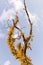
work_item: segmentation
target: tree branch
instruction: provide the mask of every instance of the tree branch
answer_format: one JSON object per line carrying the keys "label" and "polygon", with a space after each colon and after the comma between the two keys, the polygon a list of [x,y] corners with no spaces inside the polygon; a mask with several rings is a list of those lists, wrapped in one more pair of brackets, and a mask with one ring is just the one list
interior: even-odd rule
{"label": "tree branch", "polygon": [[26,39],[27,42],[31,39],[32,35],[32,25],[29,15],[29,13],[28,13],[26,5],[25,0],[24,1],[24,6],[26,14],[28,18],[28,21],[30,25],[30,32],[27,38]]}

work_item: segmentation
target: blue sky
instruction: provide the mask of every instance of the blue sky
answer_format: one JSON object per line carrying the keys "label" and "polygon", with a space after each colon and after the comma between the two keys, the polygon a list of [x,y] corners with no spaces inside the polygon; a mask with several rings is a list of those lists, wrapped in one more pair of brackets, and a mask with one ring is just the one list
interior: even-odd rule
{"label": "blue sky", "polygon": [[[33,63],[33,65],[43,65],[43,0],[26,0],[27,7],[32,21],[33,21],[33,35],[34,37],[33,37],[33,41],[31,42],[32,51],[31,50],[27,50],[27,54],[29,56],[32,58],[32,63]],[[15,57],[12,56],[12,54],[10,53],[8,46],[7,47],[6,38],[7,38],[7,33],[8,32],[7,29],[4,26],[5,23],[7,25],[7,23],[6,22],[8,18],[5,18],[5,15],[7,15],[7,14],[3,14],[3,11],[5,11],[5,13],[7,13],[6,11],[8,11],[10,9],[11,12],[10,13],[12,13],[11,16],[12,16],[13,13],[12,13],[12,10],[14,9],[14,5],[12,3],[9,3],[9,1],[8,0],[0,0],[0,65],[14,65],[15,64],[15,65],[20,65],[19,61],[15,59]],[[20,22],[19,25],[20,25],[20,27],[22,27],[25,26],[24,31],[26,32],[27,35],[27,32],[30,32],[28,31],[28,24],[26,23],[27,18],[26,18],[25,12],[22,11],[21,10],[19,11],[20,13],[18,13],[18,15],[20,19]],[[25,25],[24,23],[26,23]],[[30,13],[30,12],[32,12]],[[22,1],[23,1],[23,0]],[[13,8],[13,9],[12,9]],[[15,15],[15,14],[14,14]],[[3,16],[3,17],[2,17]],[[22,24],[23,23],[23,24]]]}

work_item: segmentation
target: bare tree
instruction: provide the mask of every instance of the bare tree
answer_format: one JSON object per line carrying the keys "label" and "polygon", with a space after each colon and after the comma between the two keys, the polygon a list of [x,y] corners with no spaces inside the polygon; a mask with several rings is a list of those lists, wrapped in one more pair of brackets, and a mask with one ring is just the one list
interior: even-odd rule
{"label": "bare tree", "polygon": [[[13,55],[14,57],[15,55],[16,59],[19,59],[17,60],[21,61],[21,65],[32,65],[31,58],[29,57],[27,57],[26,52],[27,48],[31,48],[29,49],[32,50],[30,45],[30,41],[32,36],[32,25],[29,15],[29,13],[28,13],[26,5],[25,0],[24,1],[24,9],[28,19],[28,21],[30,25],[30,31],[27,37],[25,37],[25,35],[23,34],[25,34],[20,28],[16,26],[19,21],[19,17],[16,15],[15,21],[13,18],[13,25],[9,27],[8,35],[7,40],[8,47],[9,47],[11,52]],[[23,42],[19,43],[21,42],[17,43],[16,47],[18,48],[16,49],[15,50],[14,43],[17,39],[20,39],[22,36],[24,44],[22,46],[21,43]],[[14,32],[15,28],[20,32],[20,36],[19,36],[15,38],[12,37],[12,36]],[[19,38],[19,37],[20,37],[20,38]]]}

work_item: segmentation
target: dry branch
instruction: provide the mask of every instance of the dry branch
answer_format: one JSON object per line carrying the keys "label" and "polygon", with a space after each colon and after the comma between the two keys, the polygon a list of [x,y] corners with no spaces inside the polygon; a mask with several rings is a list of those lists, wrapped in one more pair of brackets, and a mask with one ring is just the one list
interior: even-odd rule
{"label": "dry branch", "polygon": [[[27,48],[30,48],[31,49],[31,47],[30,47],[30,42],[29,42],[32,36],[32,24],[27,10],[26,4],[25,4],[25,0],[24,0],[24,8],[25,8],[25,11],[28,18],[28,21],[30,25],[30,32],[29,35],[25,38],[24,32],[22,30],[16,26],[19,21],[19,19],[17,15],[16,16],[15,20],[13,20],[13,25],[9,28],[9,31],[8,31],[8,38],[7,38],[7,43],[9,47],[12,54],[13,54],[13,56],[15,56],[16,57],[16,59],[19,59],[19,61],[21,61],[21,65],[32,65],[32,63],[31,63],[31,58],[26,56],[26,50],[27,50]],[[22,37],[23,38],[23,42],[25,43],[21,46],[21,43],[17,43],[17,46],[16,45],[17,49],[15,49],[15,47],[14,47],[14,42],[16,41],[16,39],[18,39],[18,37],[17,38],[12,38],[13,33],[15,28],[20,32],[20,37]],[[18,49],[18,50],[17,50]]]}

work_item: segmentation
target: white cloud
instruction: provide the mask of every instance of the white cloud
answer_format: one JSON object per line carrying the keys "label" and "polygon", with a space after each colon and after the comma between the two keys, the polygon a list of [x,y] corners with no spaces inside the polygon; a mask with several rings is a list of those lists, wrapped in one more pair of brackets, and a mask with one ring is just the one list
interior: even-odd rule
{"label": "white cloud", "polygon": [[15,18],[15,12],[13,8],[8,10],[6,11],[7,10],[3,10],[2,14],[0,16],[0,23],[4,24],[8,19],[11,20]]}
{"label": "white cloud", "polygon": [[[8,20],[8,19],[12,20],[10,19],[14,18],[15,12],[13,8],[8,10],[6,11],[7,10],[3,10],[2,14],[0,16],[0,21]],[[3,22],[1,22],[1,23],[2,23]]]}
{"label": "white cloud", "polygon": [[[16,10],[18,11],[18,10],[22,10],[23,7],[23,4],[22,1],[19,0],[8,0],[12,4],[13,3],[14,7],[12,7],[11,9],[8,9],[8,10],[3,10],[2,14],[0,15],[0,21],[2,24],[5,24],[8,19],[11,20],[15,18],[15,15],[16,15]],[[30,16],[31,22],[33,23],[33,25],[36,25],[39,19],[39,17],[36,14],[32,14],[28,11],[29,14]],[[14,7],[16,7],[14,8]],[[21,11],[20,11],[21,12]]]}
{"label": "white cloud", "polygon": [[10,65],[12,63],[8,60],[4,62],[4,65]]}
{"label": "white cloud", "polygon": [[9,3],[13,3],[17,0],[9,0]]}
{"label": "white cloud", "polygon": [[[19,11],[17,10],[22,10],[24,7],[24,5],[22,1],[20,0],[9,0],[9,3],[13,4],[11,3],[13,3],[14,8],[15,6],[15,10],[16,10]],[[36,25],[39,19],[38,15],[36,14],[31,14],[28,10],[28,12],[30,16],[30,18],[33,24]],[[21,12],[22,11],[20,11],[20,12]]]}
{"label": "white cloud", "polygon": [[5,37],[5,35],[0,29],[0,39]]}
{"label": "white cloud", "polygon": [[15,6],[15,11],[17,11],[17,12],[22,10],[24,6],[23,7],[23,2],[19,0],[9,0],[9,3],[13,4],[14,8]]}
{"label": "white cloud", "polygon": [[23,3],[22,2],[18,0],[18,1],[15,2],[15,9],[18,10],[22,10],[23,6]]}

